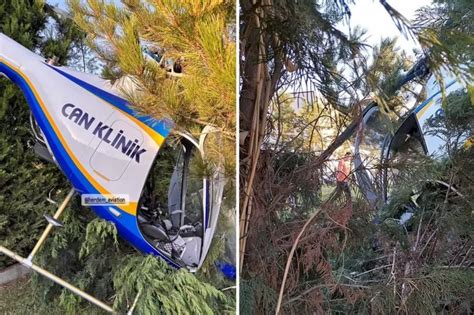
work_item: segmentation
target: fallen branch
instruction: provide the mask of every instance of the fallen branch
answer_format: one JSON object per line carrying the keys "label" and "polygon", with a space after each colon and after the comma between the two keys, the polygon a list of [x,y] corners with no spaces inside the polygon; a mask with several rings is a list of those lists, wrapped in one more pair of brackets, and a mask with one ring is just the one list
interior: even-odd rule
{"label": "fallen branch", "polygon": [[304,291],[300,294],[297,296],[290,299],[283,304],[286,305],[298,300],[305,295],[316,289],[325,288],[331,288],[337,286],[351,287],[358,288],[367,289],[371,287],[367,286],[354,284],[343,284],[333,285],[329,285],[321,284],[323,285],[319,285],[313,286]]}
{"label": "fallen branch", "polygon": [[386,267],[391,267],[392,265],[393,264],[390,264],[386,265],[380,266],[364,272],[354,275],[353,278],[358,277],[365,274],[381,269],[388,268]]}
{"label": "fallen branch", "polygon": [[279,314],[283,297],[286,282],[291,263],[294,253],[301,237],[304,233],[306,229],[309,225],[314,219],[321,211],[321,209],[317,209],[313,214],[306,222],[294,242],[287,260],[284,274],[282,282],[280,289],[279,295],[276,308],[275,313],[277,315]]}

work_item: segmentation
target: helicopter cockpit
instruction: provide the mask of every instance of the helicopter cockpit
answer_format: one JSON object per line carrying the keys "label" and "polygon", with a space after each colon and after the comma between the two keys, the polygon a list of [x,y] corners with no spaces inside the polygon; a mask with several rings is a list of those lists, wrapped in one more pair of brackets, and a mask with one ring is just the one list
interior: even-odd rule
{"label": "helicopter cockpit", "polygon": [[161,149],[148,175],[138,206],[138,213],[137,218],[140,231],[148,241],[158,250],[181,264],[192,267],[197,267],[201,257],[204,229],[204,216],[207,210],[204,202],[206,198],[205,194],[206,180],[196,174],[195,166],[202,157],[196,142],[184,137],[179,137],[168,142],[167,146]]}

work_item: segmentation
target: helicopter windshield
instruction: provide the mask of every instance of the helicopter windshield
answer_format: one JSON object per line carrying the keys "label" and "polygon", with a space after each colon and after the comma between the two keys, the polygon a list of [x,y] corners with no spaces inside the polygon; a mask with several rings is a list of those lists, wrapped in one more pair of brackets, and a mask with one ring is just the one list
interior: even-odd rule
{"label": "helicopter windshield", "polygon": [[417,167],[425,162],[426,156],[426,149],[422,139],[421,133],[414,115],[412,113],[404,122],[397,131],[392,139],[384,162],[385,166],[385,174],[384,179],[385,195],[386,201],[393,192],[393,191],[402,185],[412,183],[414,171]]}
{"label": "helicopter windshield", "polygon": [[167,145],[161,149],[149,174],[139,203],[138,218],[140,230],[146,239],[156,248],[169,257],[186,266],[196,267],[200,261],[203,233],[203,201],[204,181],[203,177],[198,175],[194,167],[200,159],[200,151],[193,142],[185,138],[167,139]]}
{"label": "helicopter windshield", "polygon": [[378,106],[370,106],[364,114],[363,121],[359,127],[356,137],[354,146],[355,150],[354,164],[356,169],[355,173],[359,187],[361,191],[369,202],[375,206],[379,200],[381,195],[380,178],[380,158],[382,154],[383,145],[391,129],[391,124],[388,117],[379,111]]}

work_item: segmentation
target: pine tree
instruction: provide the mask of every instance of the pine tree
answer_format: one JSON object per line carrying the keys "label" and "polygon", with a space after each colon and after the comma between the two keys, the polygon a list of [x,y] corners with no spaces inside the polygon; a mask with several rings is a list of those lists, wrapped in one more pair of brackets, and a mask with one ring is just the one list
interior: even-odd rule
{"label": "pine tree", "polygon": [[[221,135],[219,143],[215,143],[207,150],[224,159],[226,173],[229,179],[235,178],[235,82],[236,71],[235,62],[235,1],[224,0],[196,2],[192,0],[180,1],[124,1],[122,7],[94,0],[85,5],[78,0],[70,0],[76,23],[88,34],[88,43],[106,64],[105,78],[116,80],[124,76],[130,78],[137,87],[132,91],[127,91],[131,104],[142,113],[147,114],[157,119],[170,118],[174,121],[176,130],[190,132],[198,138],[204,126],[208,125],[216,128]],[[159,59],[164,58],[162,63],[144,57],[141,45],[151,45],[150,49],[159,51]],[[169,63],[182,68],[182,75],[171,75],[168,68]]]}
{"label": "pine tree", "polygon": [[[67,187],[64,178],[54,166],[41,162],[34,153],[32,147],[34,137],[30,130],[30,113],[22,92],[13,84],[5,78],[0,78],[0,85],[0,213],[4,227],[0,232],[3,243],[6,247],[13,248],[21,254],[26,254],[34,243],[39,231],[43,229],[46,223],[41,215],[51,212],[56,206],[47,201],[48,195],[54,200],[59,189]],[[53,24],[49,24],[50,13],[46,12],[44,5],[39,1],[20,0],[18,1],[1,1],[0,6],[0,31],[32,50],[45,50],[50,57],[57,56],[63,63],[67,62],[68,54],[68,47],[72,41],[78,38],[78,30],[74,36],[67,34],[60,38],[52,38],[43,32],[48,25],[55,27],[63,27],[63,22],[58,20]],[[0,259],[0,265],[11,264],[10,260],[6,261],[4,255]]]}
{"label": "pine tree", "polygon": [[455,0],[457,1],[435,0],[431,6],[427,6],[418,10],[412,28],[428,58],[430,65],[434,70],[438,70],[442,66],[447,68],[455,73],[465,82],[472,82],[473,76],[473,53],[472,49],[474,28],[471,22],[473,18],[472,3],[468,0]]}
{"label": "pine tree", "polygon": [[[245,139],[241,139],[241,225],[241,291],[244,295],[240,310],[244,314],[281,312],[286,313],[403,313],[430,313],[446,311],[463,312],[471,306],[472,276],[467,277],[472,237],[459,227],[459,223],[472,221],[467,215],[469,207],[455,207],[452,216],[438,209],[435,204],[461,202],[453,191],[438,190],[438,198],[422,206],[422,212],[408,231],[397,221],[409,205],[412,190],[417,182],[430,178],[445,181],[453,174],[449,166],[436,164],[426,158],[418,160],[414,169],[401,165],[406,180],[396,187],[401,191],[394,193],[393,203],[382,211],[385,215],[382,225],[374,224],[375,211],[356,186],[351,183],[352,203],[348,204],[328,194],[319,198],[321,188],[320,171],[330,163],[331,155],[348,144],[360,125],[362,109],[371,101],[370,96],[381,105],[392,124],[407,111],[403,107],[413,85],[399,90],[396,84],[412,62],[397,52],[394,39],[385,39],[373,50],[364,48],[363,33],[358,28],[346,35],[334,27],[350,17],[349,5],[358,1],[241,1],[241,61],[242,86],[240,96],[240,125]],[[418,20],[427,22],[418,28],[414,27],[385,1],[379,3],[384,6],[400,30],[422,41],[433,71],[447,63],[449,68],[454,69],[464,62],[470,64],[471,33],[469,19],[472,13],[466,1],[435,1],[437,8],[427,20],[421,11]],[[317,110],[308,127],[296,113],[288,113],[282,93],[286,88],[296,90],[302,87],[315,89],[321,103],[321,117],[330,117],[338,136],[328,137],[329,145],[319,152],[305,150],[304,142],[308,140],[305,127],[322,134]],[[443,248],[455,247],[455,251],[440,258],[441,250],[436,245],[443,243]],[[455,260],[458,270],[444,270],[448,265],[441,259]],[[444,243],[445,235],[441,230],[450,230],[456,241]],[[417,223],[421,229],[417,253],[411,250],[416,242]],[[438,231],[437,226],[443,219],[456,221],[456,225],[445,224]],[[471,188],[456,186],[457,190],[466,197]],[[445,289],[439,286],[452,276]],[[375,172],[387,166],[377,163]],[[454,111],[470,107],[467,102]],[[433,280],[432,288],[424,279]],[[420,184],[419,189],[433,189]],[[426,202],[434,195],[426,194]],[[451,23],[445,23],[448,16]]]}

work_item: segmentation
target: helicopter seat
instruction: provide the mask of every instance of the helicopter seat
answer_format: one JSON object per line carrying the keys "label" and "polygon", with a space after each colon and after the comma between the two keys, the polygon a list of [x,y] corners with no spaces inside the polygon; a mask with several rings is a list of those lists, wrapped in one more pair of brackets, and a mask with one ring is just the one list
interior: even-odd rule
{"label": "helicopter seat", "polygon": [[169,241],[169,237],[171,234],[176,235],[176,233],[172,233],[173,229],[174,231],[171,221],[166,219],[161,221],[161,224],[153,221],[144,216],[139,214],[137,217],[139,225],[140,225],[141,229],[145,235],[154,240],[159,241]]}
{"label": "helicopter seat", "polygon": [[167,241],[168,237],[166,232],[163,227],[162,227],[158,225],[147,223],[142,223],[141,226],[143,233],[147,235],[149,237],[155,240],[162,241]]}
{"label": "helicopter seat", "polygon": [[179,229],[181,225],[182,225],[181,220],[183,214],[183,210],[179,209],[175,209],[170,211],[170,217],[172,225],[174,228]]}

